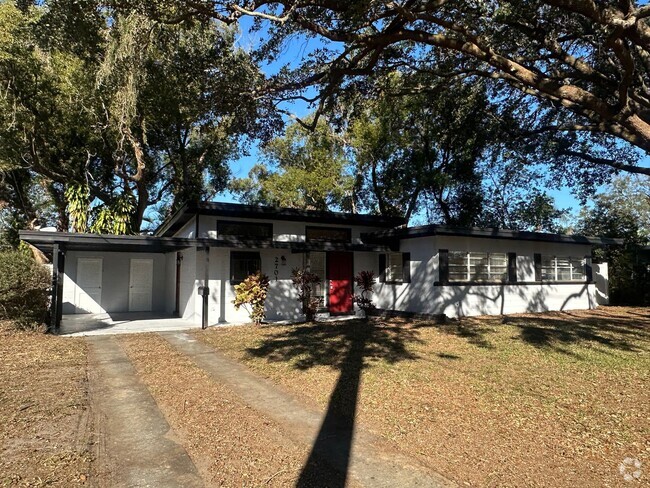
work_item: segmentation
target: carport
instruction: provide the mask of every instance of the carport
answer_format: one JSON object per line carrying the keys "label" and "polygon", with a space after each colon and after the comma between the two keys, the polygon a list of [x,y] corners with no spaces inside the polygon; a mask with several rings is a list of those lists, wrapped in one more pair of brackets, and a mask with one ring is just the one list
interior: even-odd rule
{"label": "carport", "polygon": [[[36,247],[50,259],[52,264],[52,296],[49,329],[53,332],[65,334],[77,334],[125,332],[136,330],[163,330],[185,329],[192,326],[193,322],[178,317],[178,269],[172,269],[174,263],[180,268],[180,251],[191,248],[204,247],[205,244],[195,239],[168,237],[99,235],[92,234],[28,231],[20,231],[20,238]],[[152,283],[149,292],[149,300],[154,299],[158,301],[173,302],[173,293],[177,294],[174,308],[163,314],[161,309],[138,312],[119,309],[113,310],[88,310],[95,313],[85,313],[70,309],[70,304],[66,304],[68,308],[64,316],[64,281],[67,267],[77,272],[83,258],[84,266],[92,268],[92,259],[79,257],[78,262],[69,262],[66,267],[66,256],[75,256],[81,253],[93,253],[98,256],[124,256],[123,261],[128,260],[131,264],[131,273],[133,273],[133,263],[148,264],[148,275]],[[129,271],[114,266],[115,258],[105,272],[104,283],[119,279],[124,280]],[[161,260],[169,261],[169,278],[161,280],[159,275],[154,281],[154,261],[157,265]],[[129,304],[131,304],[131,291],[127,289]],[[137,259],[136,256],[147,256],[153,259]],[[161,289],[166,296],[159,296]],[[155,290],[156,297],[151,297]],[[98,288],[103,287],[100,281]]]}

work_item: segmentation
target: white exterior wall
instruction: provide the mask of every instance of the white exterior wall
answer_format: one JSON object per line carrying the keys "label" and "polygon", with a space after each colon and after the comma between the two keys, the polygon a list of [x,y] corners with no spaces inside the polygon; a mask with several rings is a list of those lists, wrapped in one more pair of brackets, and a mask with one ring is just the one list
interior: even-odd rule
{"label": "white exterior wall", "polygon": [[[401,240],[400,251],[410,253],[411,283],[377,283],[374,301],[378,308],[417,313],[442,314],[452,317],[491,314],[500,314],[593,308],[604,299],[601,295],[597,303],[595,285],[583,283],[568,284],[534,283],[534,253],[579,257],[590,256],[590,245],[447,236],[437,236]],[[185,250],[181,276],[181,311],[183,318],[201,322],[202,301],[197,288],[204,284],[206,265],[209,270],[208,284],[210,291],[208,310],[210,325],[229,323],[244,323],[250,321],[246,309],[234,310],[234,288],[230,281],[230,252],[246,249],[210,248],[208,263],[203,250]],[[487,285],[461,285],[435,286],[438,281],[438,249],[484,252],[515,252],[517,256],[517,277],[519,284]],[[270,320],[296,320],[302,317],[295,290],[291,282],[291,269],[303,265],[304,254],[292,254],[290,250],[250,249],[261,254],[262,270],[271,280],[266,306],[266,318]],[[222,218],[246,222],[273,223],[273,240],[288,242],[304,242],[306,225],[320,225],[312,223],[256,219]],[[378,276],[379,252],[355,252],[353,264],[354,275],[363,270],[371,270]],[[218,238],[216,229],[218,217],[204,215],[199,218],[199,237]],[[374,229],[360,226],[322,224],[328,227],[351,228],[353,242],[360,242],[360,234]],[[176,236],[193,237],[196,224],[192,218]],[[594,264],[594,280],[598,277],[598,268]],[[286,259],[286,265],[281,265],[283,255]],[[275,265],[276,257],[278,261],[277,276]]]}
{"label": "white exterior wall", "polygon": [[195,231],[196,233],[196,216],[190,219],[179,231],[174,234],[174,237],[192,238],[196,238]]}
{"label": "white exterior wall", "polygon": [[[284,242],[305,242],[305,228],[308,226],[342,228],[351,229],[352,243],[361,243],[360,234],[364,233],[382,230],[381,228],[355,225],[333,224],[310,222],[287,221],[228,217],[219,217],[202,215],[199,219],[199,237],[204,238],[218,238],[217,231],[217,220],[230,221],[273,224],[273,240]],[[191,224],[189,223],[182,229],[187,229],[188,232],[194,232],[194,226],[191,230],[186,228]],[[181,236],[179,233],[175,236]]]}
{"label": "white exterior wall", "polygon": [[596,292],[596,300],[599,305],[605,305],[609,304],[608,275],[608,263],[602,263],[598,264],[593,264],[593,277],[595,282]]}
{"label": "white exterior wall", "polygon": [[[401,240],[400,252],[411,252],[411,284],[378,283],[376,300],[377,308],[417,313],[442,314],[452,317],[491,314],[501,314],[596,308],[596,288],[594,284],[581,283],[569,284],[534,284],[534,253],[580,257],[589,256],[592,248],[588,245],[553,243],[499,239],[437,236]],[[435,282],[439,281],[438,264],[438,249],[446,249],[450,251],[501,252],[517,252],[517,277],[520,284],[484,285],[457,285],[435,286]]]}
{"label": "white exterior wall", "polygon": [[75,298],[77,294],[77,258],[102,258],[101,308],[104,312],[111,313],[128,312],[129,296],[130,259],[153,259],[153,274],[152,311],[162,313],[167,312],[166,293],[166,260],[164,254],[150,253],[67,251],[65,258],[65,268],[63,286],[63,314],[75,314]]}
{"label": "white exterior wall", "polygon": [[[293,254],[288,250],[263,249],[259,250],[252,249],[251,252],[259,252],[262,266],[262,272],[269,276],[270,282],[266,303],[266,318],[270,320],[295,320],[301,318],[301,308],[297,298],[297,293],[291,282],[291,273],[292,269],[303,266],[303,254]],[[233,302],[235,296],[234,287],[230,282],[230,253],[244,250],[234,250],[223,248],[211,248],[209,260],[210,274],[209,324],[226,323],[244,323],[250,321],[247,311],[243,307],[236,311]],[[282,256],[286,257],[286,264],[282,265]]]}

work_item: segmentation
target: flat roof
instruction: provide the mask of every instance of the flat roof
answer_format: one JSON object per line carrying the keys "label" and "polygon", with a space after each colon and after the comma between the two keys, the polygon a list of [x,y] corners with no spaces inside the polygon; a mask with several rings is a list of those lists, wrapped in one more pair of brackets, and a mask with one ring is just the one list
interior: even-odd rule
{"label": "flat roof", "polygon": [[159,237],[136,235],[115,235],[59,232],[48,232],[28,230],[20,230],[19,235],[20,239],[33,245],[43,252],[48,253],[52,251],[54,245],[58,244],[63,250],[96,251],[150,252],[167,252],[196,246],[195,239]]}
{"label": "flat roof", "polygon": [[456,236],[478,238],[506,239],[515,240],[564,243],[571,244],[604,245],[623,245],[623,239],[604,237],[598,237],[523,231],[517,231],[494,228],[468,228],[440,225],[425,225],[413,227],[398,228],[362,234],[361,237],[364,242],[387,243],[396,239],[404,239],[433,236]]}
{"label": "flat roof", "polygon": [[291,208],[273,207],[217,202],[199,202],[201,203],[186,204],[161,224],[155,232],[155,236],[170,236],[182,228],[195,215],[208,215],[232,218],[242,218],[310,222],[324,224],[340,225],[344,224],[391,228],[406,224],[405,218],[397,217],[387,217],[375,215],[297,209]]}

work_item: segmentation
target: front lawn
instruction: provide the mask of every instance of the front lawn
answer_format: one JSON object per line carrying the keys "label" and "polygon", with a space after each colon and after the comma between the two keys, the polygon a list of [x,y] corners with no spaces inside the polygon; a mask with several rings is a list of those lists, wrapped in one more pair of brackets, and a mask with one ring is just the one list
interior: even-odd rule
{"label": "front lawn", "polygon": [[[467,318],[441,325],[426,321],[376,320],[366,324],[360,321],[310,325],[214,328],[195,336],[289,390],[304,401],[325,409],[345,410],[357,407],[357,423],[384,438],[392,447],[415,457],[463,486],[617,486],[624,483],[618,467],[626,457],[643,461],[644,481],[650,474],[650,358],[650,309],[611,307],[598,310],[494,317]],[[357,374],[362,375],[359,389],[354,386]]]}
{"label": "front lawn", "polygon": [[11,330],[7,323],[0,323],[0,486],[53,486],[70,487],[88,483],[91,459],[90,444],[92,435],[88,407],[87,356],[85,343],[80,339],[62,338],[40,333],[18,332]]}

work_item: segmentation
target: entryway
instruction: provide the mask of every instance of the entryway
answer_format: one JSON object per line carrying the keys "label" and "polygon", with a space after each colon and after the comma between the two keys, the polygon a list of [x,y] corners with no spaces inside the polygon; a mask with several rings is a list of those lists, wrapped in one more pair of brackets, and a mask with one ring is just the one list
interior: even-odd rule
{"label": "entryway", "polygon": [[95,314],[104,312],[101,306],[102,292],[102,284],[103,258],[78,258],[77,263],[77,284],[75,292],[75,312],[81,314],[90,313]]}

